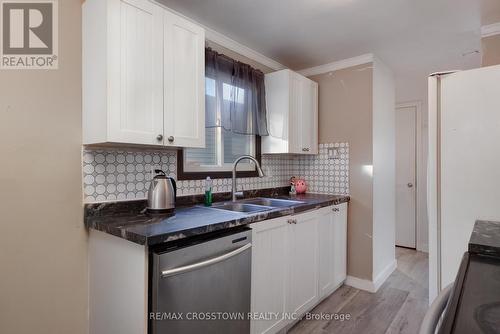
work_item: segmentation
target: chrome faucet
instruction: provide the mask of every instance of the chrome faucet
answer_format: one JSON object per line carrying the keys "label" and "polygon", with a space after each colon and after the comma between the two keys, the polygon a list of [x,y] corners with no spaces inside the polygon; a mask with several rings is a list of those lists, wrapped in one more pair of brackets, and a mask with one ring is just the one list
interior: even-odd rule
{"label": "chrome faucet", "polygon": [[232,202],[236,201],[238,195],[239,196],[243,196],[243,192],[237,192],[236,179],[236,168],[238,164],[241,160],[248,159],[252,161],[256,164],[257,171],[259,177],[264,177],[265,175],[261,168],[261,167],[258,161],[253,157],[249,155],[244,155],[239,157],[238,157],[233,164],[232,173]]}

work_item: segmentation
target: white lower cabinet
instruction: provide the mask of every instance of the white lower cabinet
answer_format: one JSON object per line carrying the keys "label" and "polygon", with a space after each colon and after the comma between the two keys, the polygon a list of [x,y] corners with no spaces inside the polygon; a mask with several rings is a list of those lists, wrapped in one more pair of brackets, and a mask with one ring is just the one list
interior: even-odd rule
{"label": "white lower cabinet", "polygon": [[306,312],[314,306],[318,300],[318,244],[317,239],[318,233],[317,229],[318,225],[318,212],[315,211],[289,217],[291,222],[288,235],[288,250],[287,254],[288,274],[288,290],[287,311],[298,316]]}
{"label": "white lower cabinet", "polygon": [[333,275],[334,273],[333,284],[334,288],[338,287],[342,283],[346,280],[347,274],[347,217],[348,203],[343,203],[337,206],[333,206],[333,224],[334,228],[333,232],[334,236],[333,241]]}
{"label": "white lower cabinet", "polygon": [[319,265],[319,298],[321,299],[327,296],[337,289],[346,279],[347,259],[347,202],[339,205],[326,208],[319,210],[318,225]]}
{"label": "white lower cabinet", "polygon": [[[270,313],[277,314],[284,314],[286,311],[286,291],[287,269],[286,265],[288,228],[287,217],[282,217],[276,219],[265,221],[261,223],[254,224],[252,230],[252,263],[251,312],[257,315]],[[275,333],[286,325],[285,319],[277,318],[265,319],[251,321],[251,333]]]}
{"label": "white lower cabinet", "polygon": [[319,266],[319,283],[318,285],[320,298],[325,296],[332,292],[334,288],[334,262],[335,264],[334,255],[335,255],[334,248],[335,248],[334,241],[334,217],[333,210],[336,208],[330,207],[319,210],[318,227]]}
{"label": "white lower cabinet", "polygon": [[346,249],[347,203],[339,205],[328,207],[306,213],[265,221],[252,225],[253,234],[252,261],[252,291],[251,312],[255,318],[251,323],[251,333],[275,333],[294,322],[294,317],[298,317],[310,310],[342,284],[346,276]]}

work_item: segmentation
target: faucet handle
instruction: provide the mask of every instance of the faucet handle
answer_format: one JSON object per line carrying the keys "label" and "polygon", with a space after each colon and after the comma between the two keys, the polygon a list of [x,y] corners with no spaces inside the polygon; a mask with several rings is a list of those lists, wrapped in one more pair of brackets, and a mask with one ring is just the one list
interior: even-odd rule
{"label": "faucet handle", "polygon": [[236,198],[242,198],[244,197],[244,193],[243,191],[239,191],[234,193]]}

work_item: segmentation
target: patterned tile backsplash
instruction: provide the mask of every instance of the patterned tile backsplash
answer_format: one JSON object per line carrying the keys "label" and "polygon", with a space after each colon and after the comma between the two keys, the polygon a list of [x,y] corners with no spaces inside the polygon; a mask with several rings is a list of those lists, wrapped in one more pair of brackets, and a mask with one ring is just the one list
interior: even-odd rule
{"label": "patterned tile backsplash", "polygon": [[[170,176],[176,178],[177,172],[177,152],[173,150],[155,151],[151,150],[99,149],[83,148],[83,179],[84,199],[85,203],[137,199],[146,199],[150,182],[152,169],[161,168]],[[291,176],[297,176],[305,179],[308,185],[308,192],[339,194],[349,194],[349,143],[332,143],[328,144],[320,144],[318,156],[286,155],[262,155],[262,167],[267,177],[238,178],[238,188],[246,190],[287,186]],[[204,194],[204,180],[183,180],[177,182],[178,190],[178,196],[198,194]],[[232,179],[213,179],[213,192],[231,192]],[[338,148],[338,156],[334,159],[328,157],[328,148]]]}

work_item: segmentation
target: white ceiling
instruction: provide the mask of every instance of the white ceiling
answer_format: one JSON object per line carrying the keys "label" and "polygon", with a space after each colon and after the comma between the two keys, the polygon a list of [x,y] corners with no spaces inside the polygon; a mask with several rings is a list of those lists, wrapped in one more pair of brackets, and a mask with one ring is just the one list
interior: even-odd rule
{"label": "white ceiling", "polygon": [[426,98],[426,78],[429,73],[442,70],[475,68],[480,65],[480,53],[470,53],[480,49],[480,38],[481,16],[490,22],[500,15],[500,0],[494,0],[473,0],[251,0],[157,0],[167,6],[222,34],[291,68],[297,70],[369,53],[373,53],[385,62],[396,73],[398,102]]}

